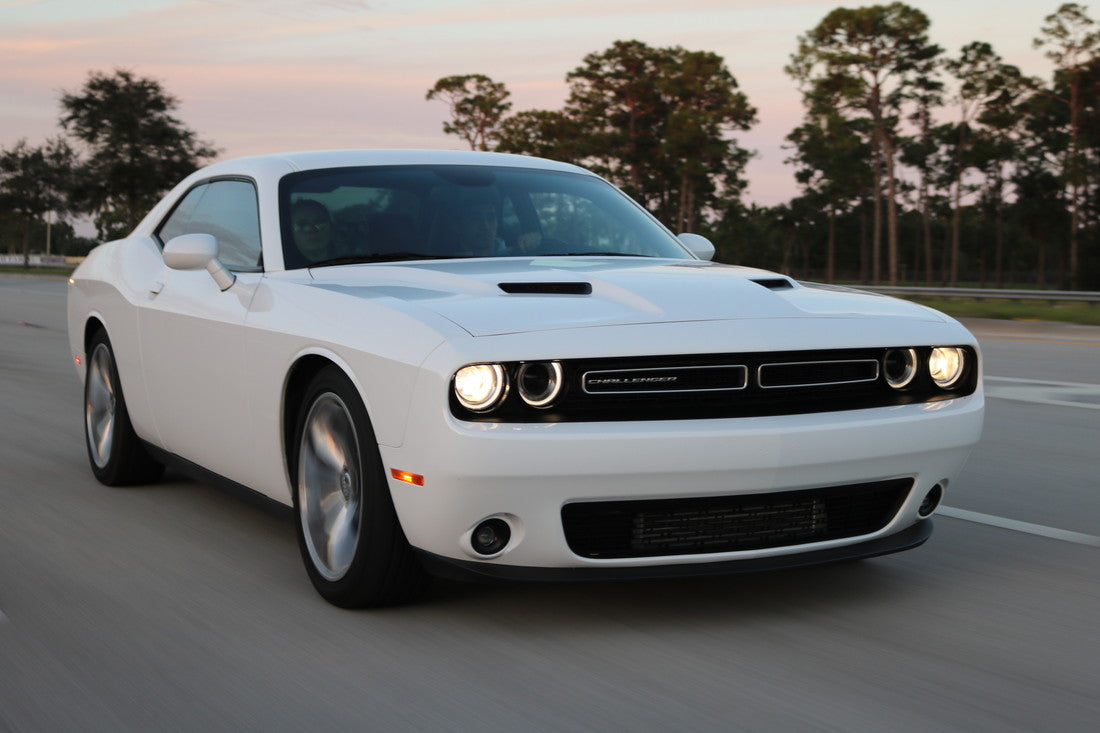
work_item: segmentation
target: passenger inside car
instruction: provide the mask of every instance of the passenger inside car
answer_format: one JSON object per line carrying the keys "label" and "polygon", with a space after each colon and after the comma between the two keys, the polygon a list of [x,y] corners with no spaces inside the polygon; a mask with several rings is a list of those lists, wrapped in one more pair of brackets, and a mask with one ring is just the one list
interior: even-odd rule
{"label": "passenger inside car", "polygon": [[291,208],[291,217],[294,243],[308,262],[317,262],[336,255],[334,231],[331,217],[326,207],[318,201],[311,199],[303,199],[294,203]]}
{"label": "passenger inside car", "polygon": [[509,237],[501,231],[501,195],[492,187],[464,187],[447,190],[447,197],[439,205],[437,215],[433,222],[430,238],[437,254],[474,257],[535,255],[542,239],[538,232],[531,231]]}

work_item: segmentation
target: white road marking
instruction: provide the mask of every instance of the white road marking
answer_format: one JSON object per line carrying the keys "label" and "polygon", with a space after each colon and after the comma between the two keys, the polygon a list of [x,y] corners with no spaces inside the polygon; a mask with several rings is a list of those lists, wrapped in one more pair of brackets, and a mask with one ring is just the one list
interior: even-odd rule
{"label": "white road marking", "polygon": [[946,506],[941,506],[935,514],[939,515],[1026,533],[1078,544],[1095,547],[1100,547],[1100,537],[1087,534],[1054,528]]}
{"label": "white road marking", "polygon": [[985,394],[989,397],[1066,407],[1073,407],[1100,410],[1100,384],[1095,384],[990,376],[984,376]]}
{"label": "white road marking", "polygon": [[0,610],[0,624],[6,623],[9,620],[2,610]]}

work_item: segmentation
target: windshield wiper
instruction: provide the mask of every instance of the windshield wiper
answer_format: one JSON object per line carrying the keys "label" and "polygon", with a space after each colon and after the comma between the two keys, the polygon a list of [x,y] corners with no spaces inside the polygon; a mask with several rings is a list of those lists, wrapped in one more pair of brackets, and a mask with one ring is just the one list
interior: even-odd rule
{"label": "windshield wiper", "polygon": [[459,259],[466,257],[459,255],[436,255],[412,252],[389,252],[385,253],[354,255],[348,255],[326,259],[307,265],[311,268],[355,264],[412,260]]}

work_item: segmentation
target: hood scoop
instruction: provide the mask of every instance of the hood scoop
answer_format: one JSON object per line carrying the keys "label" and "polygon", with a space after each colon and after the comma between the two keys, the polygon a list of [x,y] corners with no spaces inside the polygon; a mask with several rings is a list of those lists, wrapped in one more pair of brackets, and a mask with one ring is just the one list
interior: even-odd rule
{"label": "hood scoop", "polygon": [[592,285],[588,282],[521,282],[499,283],[498,287],[507,294],[559,295],[588,295],[592,293]]}
{"label": "hood scoop", "polygon": [[784,290],[793,289],[793,285],[790,280],[786,278],[779,277],[777,278],[755,278],[751,281],[771,290]]}

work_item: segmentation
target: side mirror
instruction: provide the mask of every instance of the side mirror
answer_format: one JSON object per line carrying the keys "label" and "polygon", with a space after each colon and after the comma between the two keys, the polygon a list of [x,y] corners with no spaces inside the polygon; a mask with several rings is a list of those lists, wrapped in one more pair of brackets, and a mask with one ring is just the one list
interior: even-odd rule
{"label": "side mirror", "polygon": [[162,255],[167,267],[178,270],[193,270],[206,269],[223,292],[234,284],[236,277],[227,270],[218,259],[218,246],[216,238],[209,234],[193,233],[175,237],[166,243]]}
{"label": "side mirror", "polygon": [[682,233],[677,236],[680,241],[690,252],[701,260],[709,261],[713,259],[716,251],[714,245],[705,237],[691,233]]}

